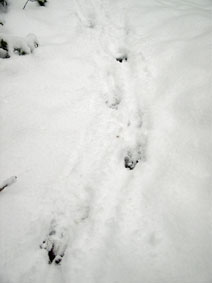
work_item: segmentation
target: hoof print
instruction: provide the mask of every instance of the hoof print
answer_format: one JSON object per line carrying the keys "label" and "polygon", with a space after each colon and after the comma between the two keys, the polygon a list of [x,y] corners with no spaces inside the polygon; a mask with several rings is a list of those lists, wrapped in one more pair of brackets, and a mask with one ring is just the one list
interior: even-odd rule
{"label": "hoof print", "polygon": [[139,161],[140,160],[133,160],[133,158],[129,156],[127,156],[124,158],[124,162],[125,168],[126,168],[130,170],[133,170]]}
{"label": "hoof print", "polygon": [[62,255],[58,256],[55,257],[55,264],[60,264],[64,255],[63,253]]}
{"label": "hoof print", "polygon": [[54,246],[53,244],[51,250],[48,251],[49,263],[50,264],[53,262],[56,256],[54,252]]}
{"label": "hoof print", "polygon": [[60,230],[60,232],[54,229],[51,229],[47,237],[40,246],[41,249],[45,249],[47,251],[48,255],[48,259],[49,259],[48,263],[51,264],[54,262],[56,264],[60,264],[65,253],[66,247],[67,249],[68,238],[66,232],[65,234],[63,229],[62,233]]}
{"label": "hoof print", "polygon": [[121,99],[117,97],[114,97],[111,102],[107,101],[105,102],[106,104],[109,108],[117,110],[120,103],[121,103]]}
{"label": "hoof print", "polygon": [[132,148],[128,150],[124,158],[124,164],[125,168],[130,169],[128,170],[133,170],[139,162],[140,162],[144,163],[146,160],[146,142],[141,143],[137,144],[135,148]]}
{"label": "hoof print", "polygon": [[49,264],[50,264],[54,261],[55,264],[60,264],[64,255],[65,254],[57,255],[55,254],[54,249],[54,245],[51,250],[48,252],[49,260]]}
{"label": "hoof print", "polygon": [[122,55],[124,56],[118,57],[116,58],[116,62],[117,61],[120,63],[124,62],[122,61],[127,61],[128,59],[127,55]]}

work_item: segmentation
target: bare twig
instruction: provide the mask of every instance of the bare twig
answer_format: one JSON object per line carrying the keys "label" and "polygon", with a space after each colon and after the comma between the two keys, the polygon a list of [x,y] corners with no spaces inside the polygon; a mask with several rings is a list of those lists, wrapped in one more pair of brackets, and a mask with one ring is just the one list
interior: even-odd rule
{"label": "bare twig", "polygon": [[6,188],[7,187],[11,185],[16,182],[17,178],[17,176],[11,176],[11,177],[7,179],[1,184],[0,188],[0,192]]}
{"label": "bare twig", "polygon": [[26,6],[30,0],[27,0],[23,8],[24,10]]}

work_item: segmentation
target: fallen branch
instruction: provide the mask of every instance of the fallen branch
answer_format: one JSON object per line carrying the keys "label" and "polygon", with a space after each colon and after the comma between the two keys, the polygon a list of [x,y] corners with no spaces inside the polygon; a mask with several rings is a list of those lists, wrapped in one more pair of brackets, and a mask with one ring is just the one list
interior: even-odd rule
{"label": "fallen branch", "polygon": [[16,182],[17,178],[17,176],[11,176],[11,177],[7,179],[1,184],[0,188],[0,192],[6,188],[7,187],[11,185]]}
{"label": "fallen branch", "polygon": [[24,10],[26,6],[30,0],[27,0],[23,8]]}

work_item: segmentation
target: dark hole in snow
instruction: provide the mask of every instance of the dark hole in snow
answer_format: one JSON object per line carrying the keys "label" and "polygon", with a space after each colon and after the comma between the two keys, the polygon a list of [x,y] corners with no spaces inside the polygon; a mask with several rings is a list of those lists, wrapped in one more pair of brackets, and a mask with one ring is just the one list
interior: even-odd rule
{"label": "dark hole in snow", "polygon": [[60,264],[64,255],[65,254],[57,255],[54,251],[54,244],[49,252],[48,250],[49,264],[51,264],[54,260],[55,264]]}
{"label": "dark hole in snow", "polygon": [[115,60],[121,63],[124,61],[127,61],[128,59],[129,58],[125,55],[124,55],[120,57],[115,58],[117,59]]}
{"label": "dark hole in snow", "polygon": [[53,244],[51,250],[48,251],[49,260],[49,264],[51,264],[55,258],[56,256],[54,252],[54,246]]}

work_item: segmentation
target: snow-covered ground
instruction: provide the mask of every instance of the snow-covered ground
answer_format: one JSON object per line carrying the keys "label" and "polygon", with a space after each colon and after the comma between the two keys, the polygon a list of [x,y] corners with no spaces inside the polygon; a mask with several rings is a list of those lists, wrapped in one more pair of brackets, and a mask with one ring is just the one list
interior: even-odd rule
{"label": "snow-covered ground", "polygon": [[[212,59],[212,0],[49,0],[47,7],[41,7],[30,1],[23,11],[25,0],[10,0],[9,12],[2,16],[5,22],[4,26],[0,26],[0,33],[10,37],[17,36],[23,38],[33,32],[39,40],[39,47],[31,54],[24,56],[13,55],[8,59],[0,59],[0,181],[3,185],[8,177],[17,176],[17,181],[0,192],[0,283],[212,283],[212,198],[211,194],[212,150],[212,86],[211,81]],[[57,257],[49,264],[48,251]],[[59,258],[60,264],[54,262]],[[8,180],[13,183],[14,177]]]}

